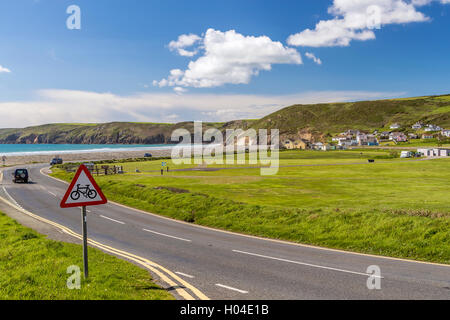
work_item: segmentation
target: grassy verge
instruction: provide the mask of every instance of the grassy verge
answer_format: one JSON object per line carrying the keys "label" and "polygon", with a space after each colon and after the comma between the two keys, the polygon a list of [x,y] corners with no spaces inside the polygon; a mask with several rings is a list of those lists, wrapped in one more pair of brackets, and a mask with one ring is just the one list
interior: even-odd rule
{"label": "grassy verge", "polygon": [[[373,168],[373,173],[366,167],[347,166],[308,168],[283,168],[277,177],[251,179],[251,174],[258,175],[258,170],[237,170],[202,173],[203,177],[178,176],[187,172],[178,173],[162,178],[143,175],[124,175],[98,178],[98,182],[109,199],[134,207],[192,223],[261,236],[360,252],[450,264],[450,213],[445,208],[446,184],[441,185],[442,170],[449,162],[422,162],[413,164],[420,167],[402,167],[406,164],[388,164]],[[430,188],[435,191],[433,196],[427,196],[429,200],[411,199],[412,195],[419,195]],[[54,176],[68,180],[74,175],[55,168]],[[427,173],[427,179],[423,185],[410,176],[412,171],[422,177]],[[423,205],[412,206],[411,201],[420,200]],[[289,197],[284,197],[287,192],[293,192]],[[239,179],[231,182],[230,178]],[[440,175],[434,178],[435,173]]]}
{"label": "grassy verge", "polygon": [[68,266],[77,265],[82,269],[82,250],[80,245],[64,243],[50,240],[28,228],[24,227],[0,212],[0,237],[1,241],[0,254],[0,299],[34,299],[38,300],[69,299],[140,299],[159,300],[174,299],[170,294],[153,283],[150,274],[145,270],[130,263],[104,253],[94,248],[89,248],[90,277],[85,281],[81,275],[81,289],[68,290],[66,282],[71,275],[66,273]]}

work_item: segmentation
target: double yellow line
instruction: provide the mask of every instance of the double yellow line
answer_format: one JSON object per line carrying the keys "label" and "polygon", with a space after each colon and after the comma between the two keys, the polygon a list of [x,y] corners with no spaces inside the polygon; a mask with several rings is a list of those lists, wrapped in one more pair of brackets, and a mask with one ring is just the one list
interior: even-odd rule
{"label": "double yellow line", "polygon": [[[209,300],[209,298],[199,290],[169,270],[147,259],[103,244],[94,240],[88,239],[88,243],[92,246],[134,262],[146,268],[160,277],[160,279],[175,289],[178,294],[185,300],[194,300],[198,299],[203,300]],[[66,227],[47,219],[43,218],[15,205],[15,204],[0,196],[0,200],[17,210],[35,219],[58,228],[63,232],[82,241],[82,237],[81,235]],[[189,289],[193,294],[192,296],[186,289]],[[2,175],[1,171],[0,175]]]}

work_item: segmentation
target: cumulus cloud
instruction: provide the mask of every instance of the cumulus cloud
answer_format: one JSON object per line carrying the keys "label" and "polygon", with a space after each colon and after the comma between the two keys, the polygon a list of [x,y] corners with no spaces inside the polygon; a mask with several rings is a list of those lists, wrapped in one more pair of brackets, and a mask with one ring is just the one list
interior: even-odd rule
{"label": "cumulus cloud", "polygon": [[[421,22],[429,20],[427,16],[421,12],[416,8],[430,3],[431,0],[353,0],[334,0],[332,6],[328,8],[328,13],[332,15],[333,19],[319,21],[316,25],[314,29],[307,29],[296,34],[289,36],[287,43],[293,46],[322,47],[347,46],[354,40],[364,41],[376,38],[374,30],[378,29],[385,25],[394,24],[404,24],[416,22]],[[441,0],[442,4],[450,0]]]}
{"label": "cumulus cloud", "polygon": [[26,126],[50,123],[89,123],[119,121],[154,122],[177,122],[193,120],[214,121],[228,121],[238,119],[251,119],[263,117],[286,106],[296,104],[338,102],[370,99],[391,98],[401,96],[405,93],[395,92],[334,91],[309,92],[289,95],[256,95],[206,94],[185,94],[181,96],[174,93],[142,93],[126,96],[122,96],[110,93],[103,93],[68,90],[52,90],[38,91],[34,99],[27,101],[10,101],[0,102],[0,113],[7,116],[0,118],[0,128],[22,127]]}
{"label": "cumulus cloud", "polygon": [[322,63],[321,59],[316,57],[313,53],[307,52],[306,51],[305,56],[308,58],[314,61],[316,64],[321,65]]}
{"label": "cumulus cloud", "polygon": [[10,73],[11,71],[7,68],[0,65],[0,73]]}
{"label": "cumulus cloud", "polygon": [[[176,87],[188,87],[205,88],[221,86],[225,84],[248,84],[253,76],[257,76],[260,71],[270,71],[273,64],[302,64],[301,55],[295,49],[286,47],[280,42],[272,41],[268,36],[245,36],[233,30],[223,32],[209,28],[201,39],[193,35],[182,35],[168,47],[178,49],[197,43],[198,46],[190,53],[195,53],[201,50],[204,54],[196,60],[189,63],[186,70],[175,69],[170,71],[169,77],[160,81],[154,81],[154,85],[161,87],[169,86]],[[185,52],[177,52],[186,56]]]}
{"label": "cumulus cloud", "polygon": [[171,41],[169,44],[169,48],[171,51],[175,51],[180,55],[182,56],[191,57],[197,54],[198,50],[198,49],[193,50],[195,51],[189,51],[185,49],[193,46],[197,43],[203,39],[199,36],[194,34],[183,34],[185,35],[180,35],[177,40],[178,41]]}

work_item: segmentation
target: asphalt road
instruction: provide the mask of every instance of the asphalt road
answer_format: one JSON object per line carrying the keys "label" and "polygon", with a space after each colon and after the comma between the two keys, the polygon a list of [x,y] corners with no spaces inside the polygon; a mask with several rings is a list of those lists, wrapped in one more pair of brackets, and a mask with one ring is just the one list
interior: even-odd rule
{"label": "asphalt road", "polygon": [[[229,233],[179,222],[113,204],[88,208],[88,237],[101,243],[148,259],[168,269],[212,299],[450,299],[450,266],[423,263],[365,255],[305,246]],[[27,184],[14,184],[11,180],[13,168],[5,169],[0,193],[26,210],[71,229],[76,232],[81,233],[80,209],[60,209],[59,203],[68,185],[43,175],[40,171],[45,165],[27,165],[33,183]],[[381,290],[368,290],[367,283],[369,278],[368,267],[376,265],[381,269]],[[191,290],[187,290],[195,298],[199,297]]]}

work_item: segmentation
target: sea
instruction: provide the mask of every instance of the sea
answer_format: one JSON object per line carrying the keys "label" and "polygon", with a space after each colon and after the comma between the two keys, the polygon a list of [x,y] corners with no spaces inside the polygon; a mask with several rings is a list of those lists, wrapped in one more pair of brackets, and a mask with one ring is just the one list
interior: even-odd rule
{"label": "sea", "polygon": [[172,149],[175,145],[160,144],[148,145],[139,145],[107,144],[109,145],[103,144],[0,144],[0,157],[3,156],[44,155],[50,154],[55,156],[63,154],[80,153],[105,152],[120,151],[145,151],[151,153],[152,150]]}

